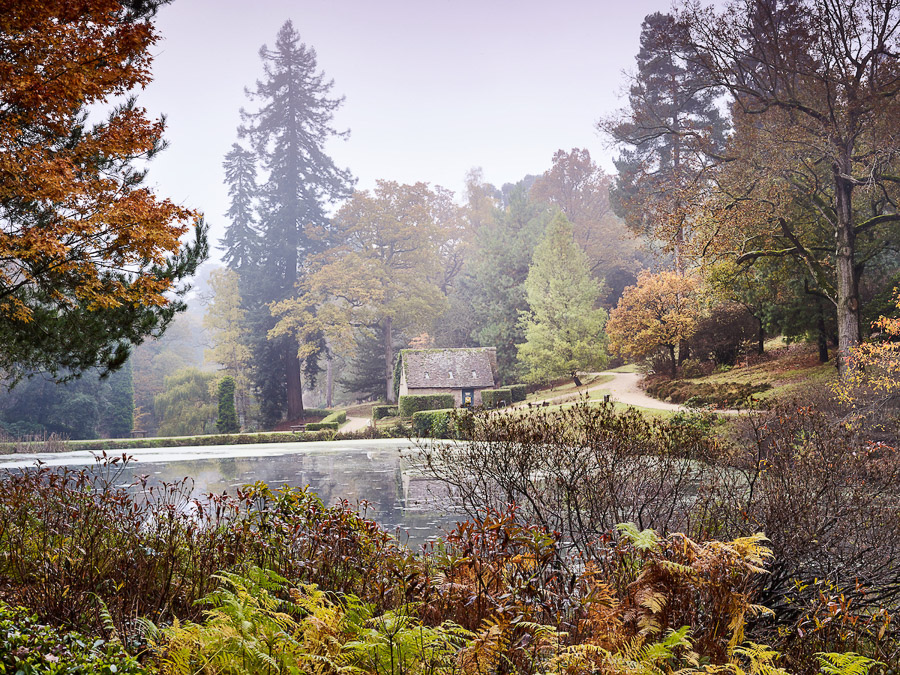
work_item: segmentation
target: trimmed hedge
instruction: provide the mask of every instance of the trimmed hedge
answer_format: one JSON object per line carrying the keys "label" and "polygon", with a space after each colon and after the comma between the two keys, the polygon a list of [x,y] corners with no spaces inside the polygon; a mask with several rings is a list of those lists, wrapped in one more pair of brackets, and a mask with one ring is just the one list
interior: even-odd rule
{"label": "trimmed hedge", "polygon": [[380,405],[375,407],[374,405],[372,414],[373,420],[378,420],[387,417],[394,417],[399,415],[398,405]]}
{"label": "trimmed hedge", "polygon": [[406,418],[412,417],[416,412],[430,410],[455,408],[455,400],[453,394],[431,394],[429,395],[408,395],[399,397],[398,410],[401,417]]}
{"label": "trimmed hedge", "polygon": [[332,414],[332,410],[325,408],[304,408],[304,417],[319,417],[324,418]]}
{"label": "trimmed hedge", "polygon": [[307,431],[334,430],[336,431],[340,425],[337,421],[327,422],[323,421],[323,422],[312,423],[306,424],[305,429]]}
{"label": "trimmed hedge", "polygon": [[429,436],[437,438],[444,438],[452,434],[455,426],[454,422],[455,408],[450,408],[446,409],[428,410],[415,412],[412,416],[412,424],[415,435],[420,436]]}
{"label": "trimmed hedge", "polygon": [[498,407],[502,404],[506,405],[512,402],[512,394],[510,388],[500,388],[496,389],[490,389],[482,390],[481,395],[483,408],[494,408]]}
{"label": "trimmed hedge", "polygon": [[320,423],[328,423],[335,422],[339,424],[344,424],[347,420],[347,412],[342,410],[333,412],[323,419]]}
{"label": "trimmed hedge", "polygon": [[528,390],[528,386],[524,384],[516,384],[508,386],[511,393],[511,402],[516,402],[525,401],[527,397]]}

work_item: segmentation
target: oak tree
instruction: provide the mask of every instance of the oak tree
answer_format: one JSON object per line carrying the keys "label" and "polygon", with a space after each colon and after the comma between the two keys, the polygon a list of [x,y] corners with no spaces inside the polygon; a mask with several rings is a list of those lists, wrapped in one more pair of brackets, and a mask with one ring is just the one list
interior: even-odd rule
{"label": "oak tree", "polygon": [[[386,400],[393,401],[394,332],[398,329],[427,330],[444,307],[442,246],[457,223],[450,206],[451,194],[439,188],[431,189],[426,184],[404,185],[380,180],[373,192],[357,192],[337,213],[331,225],[333,238],[341,243],[330,248],[316,262],[315,269],[300,286],[304,292],[296,297],[273,305],[272,312],[279,320],[271,335],[275,339],[287,336],[298,341],[302,358],[315,358],[319,341],[323,335],[331,347],[348,356],[353,355],[359,330],[368,331],[377,326],[383,347],[383,378]],[[444,219],[450,213],[450,222]]]}
{"label": "oak tree", "polygon": [[698,229],[703,228],[708,251],[726,252],[743,262],[765,257],[792,257],[805,266],[821,292],[836,306],[839,354],[843,362],[860,339],[860,278],[867,265],[885,245],[900,234],[898,163],[900,140],[895,132],[900,119],[900,4],[892,0],[793,0],[786,2],[763,0],[754,3],[734,2],[721,11],[687,4],[682,14],[693,62],[704,69],[710,84],[730,93],[735,128],[725,153],[728,159],[717,174],[714,192],[694,216]]}

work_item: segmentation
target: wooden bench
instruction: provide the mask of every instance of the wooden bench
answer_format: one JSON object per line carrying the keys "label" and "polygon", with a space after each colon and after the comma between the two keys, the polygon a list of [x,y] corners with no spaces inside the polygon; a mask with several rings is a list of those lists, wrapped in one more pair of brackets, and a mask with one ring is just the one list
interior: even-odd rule
{"label": "wooden bench", "polygon": [[147,432],[142,430],[132,430],[131,433],[131,437],[134,438],[141,438],[146,437]]}
{"label": "wooden bench", "polygon": [[305,431],[306,427],[306,424],[301,424],[297,425],[292,425],[290,428],[292,432],[300,432]]}

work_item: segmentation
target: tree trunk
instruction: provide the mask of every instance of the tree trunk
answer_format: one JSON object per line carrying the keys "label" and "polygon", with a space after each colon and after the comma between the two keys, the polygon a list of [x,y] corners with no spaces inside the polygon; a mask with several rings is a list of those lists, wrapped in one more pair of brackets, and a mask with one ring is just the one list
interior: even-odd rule
{"label": "tree trunk", "polygon": [[302,398],[301,365],[297,353],[297,346],[293,341],[289,341],[286,347],[287,351],[286,365],[287,389],[287,419],[291,421],[302,419],[304,415],[304,410]]}
{"label": "tree trunk", "polygon": [[576,387],[581,387],[582,383],[580,379],[577,374],[578,373],[572,373],[573,380]]}
{"label": "tree trunk", "polygon": [[386,400],[390,403],[396,402],[396,398],[394,394],[393,379],[393,364],[392,321],[391,317],[386,317],[384,321],[383,330],[384,347],[386,382]]}
{"label": "tree trunk", "polygon": [[817,325],[817,333],[818,355],[820,363],[825,363],[829,360],[828,349],[828,337],[826,331],[824,310],[820,299],[817,303],[818,310]]}
{"label": "tree trunk", "polygon": [[763,322],[762,318],[755,317],[758,323],[758,334],[757,353],[762,356],[765,352],[764,346],[765,336],[765,331]]}
{"label": "tree trunk", "polygon": [[[852,208],[852,183],[840,176],[837,168],[835,177],[837,216],[836,247],[836,272],[838,347],[838,369],[844,375],[850,351],[860,343],[860,313],[858,283],[858,277],[855,264],[855,244],[856,234],[853,227]],[[848,158],[845,164],[851,164]]]}
{"label": "tree trunk", "polygon": [[676,379],[677,375],[677,366],[678,364],[675,351],[675,345],[667,345],[670,353],[671,371],[671,379]]}
{"label": "tree trunk", "polygon": [[681,340],[678,345],[678,349],[677,364],[680,365],[689,357],[690,351],[689,344],[687,340]]}
{"label": "tree trunk", "polygon": [[330,409],[333,403],[333,359],[330,351],[328,349],[326,361],[326,407]]}

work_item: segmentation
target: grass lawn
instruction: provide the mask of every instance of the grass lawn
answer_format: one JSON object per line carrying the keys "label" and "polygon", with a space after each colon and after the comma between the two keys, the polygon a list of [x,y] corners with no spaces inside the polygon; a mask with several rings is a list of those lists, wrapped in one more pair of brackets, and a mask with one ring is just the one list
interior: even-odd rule
{"label": "grass lawn", "polygon": [[539,390],[528,395],[525,402],[529,402],[534,403],[553,398],[579,394],[587,388],[597,386],[612,379],[614,376],[607,374],[601,375],[593,375],[585,376],[582,380],[582,387],[577,387],[573,382],[569,381],[563,384]]}

